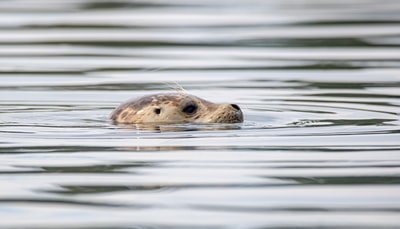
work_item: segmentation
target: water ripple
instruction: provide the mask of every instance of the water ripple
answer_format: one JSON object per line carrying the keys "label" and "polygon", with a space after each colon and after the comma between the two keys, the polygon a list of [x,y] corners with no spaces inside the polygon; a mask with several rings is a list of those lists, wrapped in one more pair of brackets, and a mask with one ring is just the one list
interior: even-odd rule
{"label": "water ripple", "polygon": [[[0,2],[0,179],[1,227],[9,228],[283,228],[397,228],[399,224],[400,178],[399,136],[400,132],[400,77],[400,3],[394,0],[311,1],[271,0],[230,1],[164,0],[138,1],[67,0],[33,2],[26,0]],[[211,101],[238,103],[244,112],[245,122],[240,124],[114,125],[108,117],[118,104],[130,98],[155,93],[176,91],[180,87],[191,93]]]}

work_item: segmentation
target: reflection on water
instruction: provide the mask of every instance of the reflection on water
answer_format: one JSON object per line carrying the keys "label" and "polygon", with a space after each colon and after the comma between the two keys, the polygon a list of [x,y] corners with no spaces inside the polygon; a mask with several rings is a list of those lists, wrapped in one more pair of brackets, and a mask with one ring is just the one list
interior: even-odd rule
{"label": "reflection on water", "polygon": [[[234,124],[218,123],[204,124],[190,124],[192,123],[184,124],[126,124],[120,123],[122,124],[114,123],[118,126],[129,131],[140,131],[140,136],[146,132],[153,132],[157,133],[166,132],[173,132],[196,131],[207,131],[228,130],[237,130],[241,129],[242,124]],[[156,137],[159,138],[160,136]]]}
{"label": "reflection on water", "polygon": [[[345,1],[274,1],[198,1],[168,0],[135,1],[67,0],[51,1],[12,0],[0,2],[0,187],[0,215],[2,228],[352,228],[397,228],[400,223],[400,147],[399,142],[400,108],[400,3],[394,0],[376,1],[359,0]],[[108,118],[113,109],[128,98],[172,90],[176,81],[192,94],[212,101],[236,103],[243,109],[246,121],[241,124],[130,126],[114,125]]]}

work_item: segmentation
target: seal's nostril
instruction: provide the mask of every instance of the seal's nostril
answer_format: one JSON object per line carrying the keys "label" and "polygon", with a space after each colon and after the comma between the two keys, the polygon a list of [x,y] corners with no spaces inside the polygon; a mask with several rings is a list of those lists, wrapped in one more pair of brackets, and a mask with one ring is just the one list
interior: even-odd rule
{"label": "seal's nostril", "polygon": [[235,104],[231,104],[231,106],[235,109],[239,111],[241,110],[239,106]]}

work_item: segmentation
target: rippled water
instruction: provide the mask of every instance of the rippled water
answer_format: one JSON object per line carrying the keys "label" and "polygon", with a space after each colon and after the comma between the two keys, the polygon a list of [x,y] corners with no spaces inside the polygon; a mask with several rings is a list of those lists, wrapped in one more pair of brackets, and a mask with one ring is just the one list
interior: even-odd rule
{"label": "rippled water", "polygon": [[[375,1],[361,0],[343,1],[291,0],[211,1],[157,0],[145,1],[57,0],[11,0],[0,2],[0,228],[334,228],[397,228],[400,224],[400,89],[400,2],[395,0]],[[121,102],[133,97],[176,90],[176,82],[191,93],[211,101],[237,103],[242,107],[245,117],[244,124],[210,125],[167,125],[152,129],[113,125],[108,119],[109,114]]]}

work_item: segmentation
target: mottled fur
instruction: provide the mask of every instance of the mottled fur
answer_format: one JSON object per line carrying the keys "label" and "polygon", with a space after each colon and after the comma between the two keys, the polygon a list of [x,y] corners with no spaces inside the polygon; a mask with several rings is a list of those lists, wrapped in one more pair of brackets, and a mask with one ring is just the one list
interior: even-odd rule
{"label": "mottled fur", "polygon": [[[126,102],[117,107],[111,115],[112,120],[118,123],[171,123],[232,123],[243,122],[243,116],[242,112],[238,106],[233,104],[215,104],[192,95],[181,93],[170,93],[166,94],[156,94],[146,96]],[[189,114],[183,111],[188,105],[192,105],[196,107],[196,112]]]}

